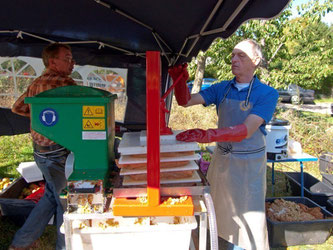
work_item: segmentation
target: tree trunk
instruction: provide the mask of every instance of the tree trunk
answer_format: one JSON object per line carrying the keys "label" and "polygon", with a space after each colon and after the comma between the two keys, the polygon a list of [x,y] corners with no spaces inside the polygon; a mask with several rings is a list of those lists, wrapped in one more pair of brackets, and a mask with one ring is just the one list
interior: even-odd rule
{"label": "tree trunk", "polygon": [[197,58],[197,68],[195,76],[194,85],[193,83],[192,93],[196,93],[200,91],[201,90],[202,82],[203,81],[205,68],[206,56],[202,55],[199,55]]}

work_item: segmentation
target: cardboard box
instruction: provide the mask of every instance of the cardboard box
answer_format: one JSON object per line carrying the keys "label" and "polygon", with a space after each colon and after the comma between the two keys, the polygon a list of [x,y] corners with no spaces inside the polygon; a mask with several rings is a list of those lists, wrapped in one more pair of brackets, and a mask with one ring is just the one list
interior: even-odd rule
{"label": "cardboard box", "polygon": [[17,169],[17,170],[23,177],[27,183],[43,180],[43,175],[42,173],[35,162],[24,162],[20,163]]}

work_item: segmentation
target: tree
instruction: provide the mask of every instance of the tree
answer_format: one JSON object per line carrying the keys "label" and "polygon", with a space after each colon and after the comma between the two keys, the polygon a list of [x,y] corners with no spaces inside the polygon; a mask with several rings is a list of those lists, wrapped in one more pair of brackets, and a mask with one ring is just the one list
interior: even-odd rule
{"label": "tree", "polygon": [[206,61],[206,55],[203,53],[199,53],[199,54],[197,57],[198,62],[197,65],[198,65],[196,69],[195,78],[193,85],[192,92],[195,93],[199,92],[201,88],[203,79],[204,78],[204,74]]}
{"label": "tree", "polygon": [[[220,39],[216,39],[204,54],[210,62],[206,64],[205,70],[214,70],[218,79],[232,79],[230,55],[234,46],[240,41],[247,38],[253,39],[259,42],[263,49],[263,54],[266,59],[261,67],[258,69],[257,74],[261,80],[277,88],[285,86],[293,83],[305,88],[309,88],[321,91],[326,91],[332,87],[333,72],[332,63],[333,48],[332,27],[322,22],[321,19],[325,14],[333,10],[333,2],[328,0],[321,3],[317,0],[315,0],[301,6],[299,10],[300,17],[296,18],[290,20],[291,14],[291,7],[287,8],[277,18],[270,20],[251,20],[245,23],[229,38],[225,40]],[[189,66],[193,66],[192,62]]]}
{"label": "tree", "polygon": [[289,27],[285,29],[285,33],[290,39],[286,42],[286,46],[288,53],[286,60],[282,61],[283,66],[281,71],[285,80],[299,85],[305,88],[310,88],[324,93],[328,91],[333,87],[332,83],[333,77],[333,31],[333,27],[321,22],[321,18],[327,13],[333,10],[333,2],[327,1],[322,4],[317,1],[313,1],[306,4],[302,5],[300,11],[301,17],[291,20]]}

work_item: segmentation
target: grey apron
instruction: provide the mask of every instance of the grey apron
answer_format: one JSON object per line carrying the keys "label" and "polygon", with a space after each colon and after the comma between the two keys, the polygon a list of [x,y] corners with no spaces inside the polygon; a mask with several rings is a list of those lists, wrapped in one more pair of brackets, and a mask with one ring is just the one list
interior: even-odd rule
{"label": "grey apron", "polygon": [[[211,185],[211,193],[214,203],[219,237],[248,250],[253,249],[269,249],[266,224],[265,211],[266,175],[266,161],[265,138],[259,128],[251,137],[240,142],[219,142],[216,148],[208,171],[207,178]],[[219,128],[232,126],[243,123],[254,105],[248,101],[252,89],[253,81],[250,84],[246,100],[240,101],[227,99],[228,90],[219,106],[218,113],[218,126]]]}

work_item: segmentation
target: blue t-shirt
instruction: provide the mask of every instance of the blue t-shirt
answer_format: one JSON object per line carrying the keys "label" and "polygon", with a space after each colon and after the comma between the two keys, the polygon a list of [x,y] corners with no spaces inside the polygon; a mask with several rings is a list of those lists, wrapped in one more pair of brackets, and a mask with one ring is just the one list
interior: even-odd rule
{"label": "blue t-shirt", "polygon": [[[254,114],[264,119],[265,122],[266,123],[260,126],[260,130],[266,135],[265,126],[271,119],[275,110],[278,98],[278,92],[273,88],[265,84],[261,83],[255,75],[252,89],[249,100],[253,105],[253,107],[250,114]],[[208,88],[199,92],[203,98],[205,102],[205,106],[212,104],[216,105],[217,111],[224,96],[228,90],[231,83],[230,91],[225,98],[230,99],[241,101],[247,100],[246,99],[249,87],[244,88],[239,91],[235,86],[236,82],[234,77],[234,79],[230,81],[223,81],[215,84]]]}

